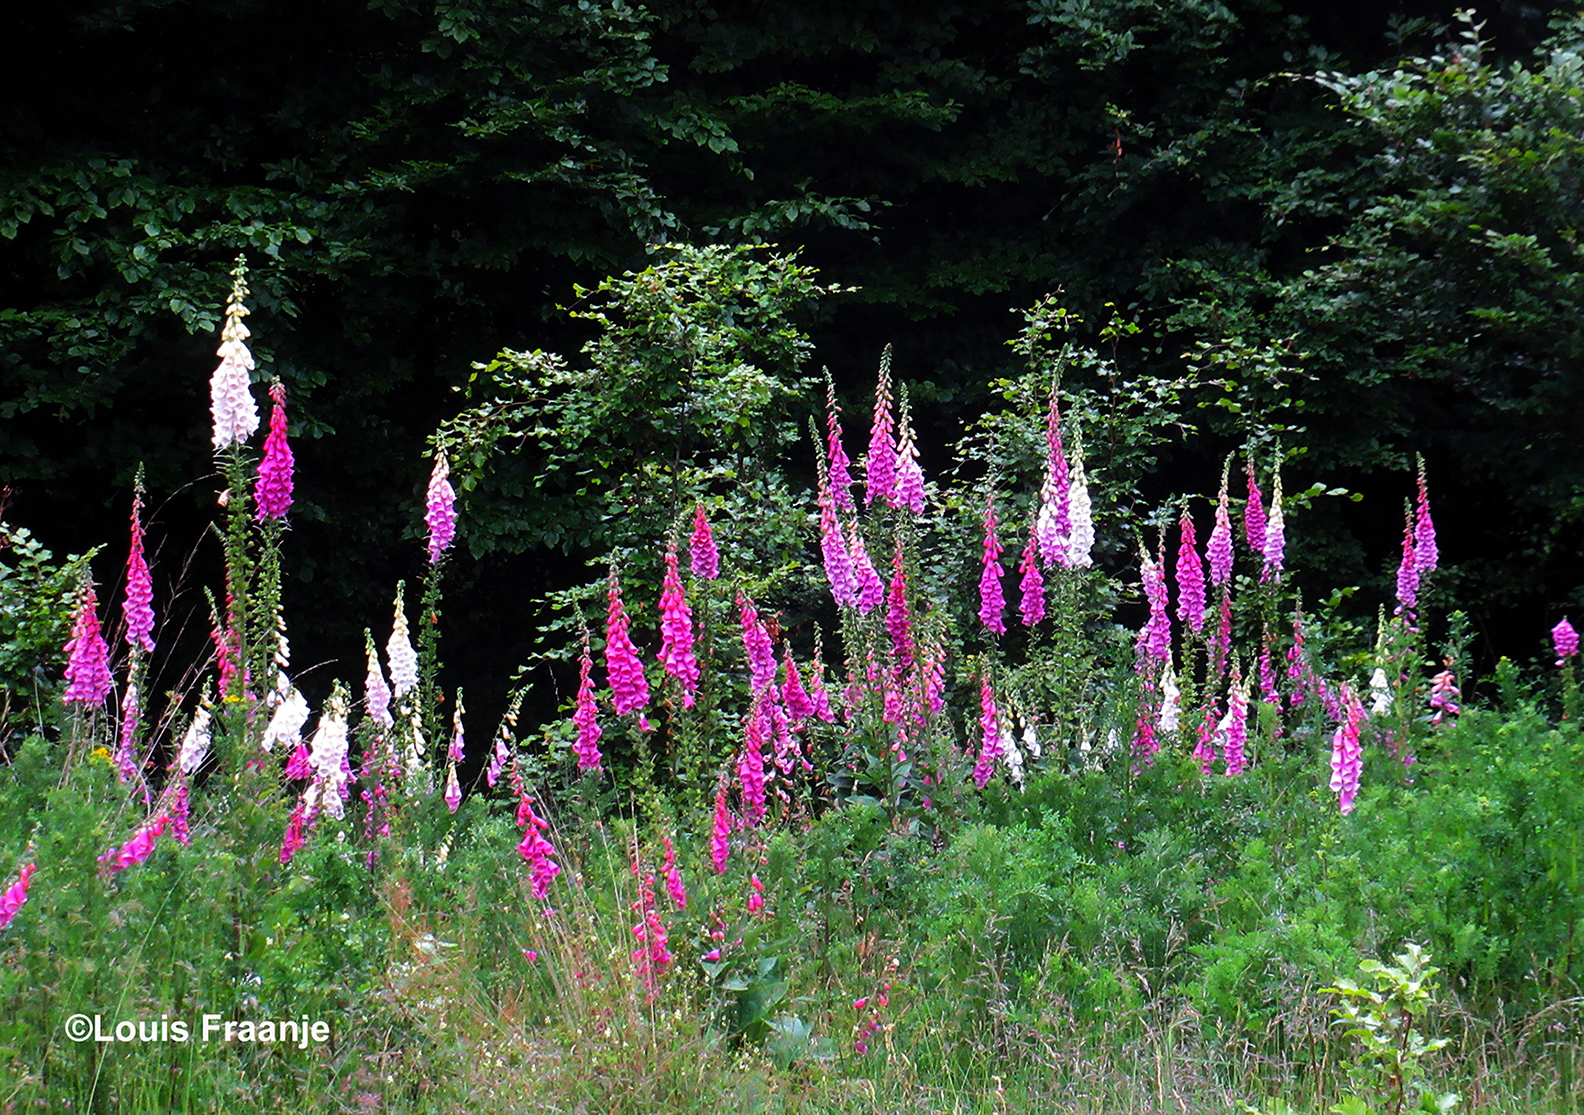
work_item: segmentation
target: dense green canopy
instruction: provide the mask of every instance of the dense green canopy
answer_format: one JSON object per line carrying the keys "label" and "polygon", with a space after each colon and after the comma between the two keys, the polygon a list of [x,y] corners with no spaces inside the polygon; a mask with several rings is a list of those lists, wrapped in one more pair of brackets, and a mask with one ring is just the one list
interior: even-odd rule
{"label": "dense green canopy", "polygon": [[[1584,452],[1580,448],[1580,22],[1561,21],[1548,33],[1536,6],[1504,5],[1477,31],[1447,6],[1138,0],[883,4],[454,0],[295,4],[77,1],[6,16],[0,184],[0,480],[11,487],[12,516],[61,549],[118,537],[133,469],[145,462],[159,525],[172,540],[196,539],[212,498],[205,389],[230,260],[250,254],[260,370],[288,384],[301,472],[288,575],[309,657],[354,656],[396,578],[415,568],[426,435],[460,409],[471,366],[503,349],[577,352],[598,324],[564,313],[577,285],[648,264],[656,242],[775,242],[844,288],[804,307],[814,355],[855,398],[888,341],[923,422],[926,469],[948,464],[947,446],[1011,367],[1016,310],[1059,288],[1129,377],[1176,376],[1198,367],[1199,437],[1171,451],[1172,484],[1132,476],[1141,497],[1214,486],[1222,457],[1254,429],[1302,455],[1294,486],[1320,480],[1366,493],[1362,503],[1315,509],[1298,567],[1382,597],[1414,452],[1426,455],[1458,598],[1506,651],[1529,655],[1556,607],[1584,604]],[[585,530],[518,522],[508,500],[544,463],[528,459],[463,521],[476,615],[451,614],[465,629],[497,632],[541,585],[581,578],[566,562],[598,549]]]}

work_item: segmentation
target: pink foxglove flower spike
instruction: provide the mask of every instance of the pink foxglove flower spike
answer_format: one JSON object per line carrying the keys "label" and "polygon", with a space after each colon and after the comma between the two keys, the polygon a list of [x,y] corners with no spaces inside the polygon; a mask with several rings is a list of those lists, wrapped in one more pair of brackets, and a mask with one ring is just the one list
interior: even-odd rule
{"label": "pink foxglove flower spike", "polygon": [[910,413],[908,395],[905,387],[901,393],[900,434],[896,454],[896,476],[894,493],[887,498],[891,506],[906,507],[913,515],[922,515],[924,511],[924,477],[918,461],[918,450]]}
{"label": "pink foxglove flower spike", "polygon": [[0,897],[0,931],[8,927],[27,900],[30,881],[36,870],[36,864],[28,863],[21,868],[18,879],[9,886]]}
{"label": "pink foxglove flower spike", "polygon": [[1265,551],[1265,544],[1267,523],[1262,494],[1257,483],[1253,456],[1251,452],[1246,468],[1247,494],[1244,515],[1245,538],[1250,549],[1255,555],[1263,558]]}
{"label": "pink foxglove flower spike", "polygon": [[718,579],[719,573],[719,556],[711,528],[706,516],[703,504],[699,501],[695,508],[693,531],[690,540],[690,569],[693,576],[708,580]]}
{"label": "pink foxglove flower spike", "polygon": [[857,511],[851,493],[854,482],[850,473],[850,463],[842,444],[842,431],[839,420],[840,409],[836,404],[833,383],[827,371],[827,468],[834,507],[840,512],[850,515]]}
{"label": "pink foxglove flower spike", "polygon": [[1210,569],[1211,583],[1219,587],[1227,584],[1231,574],[1233,559],[1228,487],[1231,458],[1229,457],[1224,467],[1213,528],[1207,544],[1207,553]]}
{"label": "pink foxglove flower spike", "polygon": [[1362,747],[1360,741],[1360,729],[1364,718],[1363,705],[1351,687],[1344,684],[1342,691],[1341,721],[1333,733],[1331,763],[1332,776],[1328,787],[1339,796],[1339,811],[1344,815],[1351,813],[1359,789],[1362,760]]}
{"label": "pink foxglove flower spike", "polygon": [[583,645],[580,660],[580,678],[573,721],[576,729],[576,734],[573,746],[580,773],[594,772],[597,776],[601,769],[602,758],[598,745],[602,732],[597,719],[598,714],[594,696],[591,675],[592,665],[589,636],[586,628],[583,633]]}
{"label": "pink foxglove flower spike", "polygon": [[443,450],[438,450],[427,490],[425,521],[429,529],[428,551],[430,565],[437,564],[453,544],[456,524],[455,493],[449,481],[449,463]]}
{"label": "pink foxglove flower spike", "polygon": [[629,634],[629,620],[625,611],[616,568],[612,566],[609,577],[608,598],[606,661],[607,672],[613,692],[613,707],[618,715],[641,714],[649,699],[649,687],[637,650]]}
{"label": "pink foxglove flower spike", "polygon": [[1032,532],[1019,563],[1019,569],[1021,574],[1019,611],[1025,628],[1037,626],[1045,617],[1045,605],[1044,584],[1037,559],[1037,536]]}
{"label": "pink foxglove flower spike", "polygon": [[268,389],[273,404],[262,460],[259,465],[254,491],[256,521],[284,519],[292,504],[294,477],[294,458],[288,443],[284,385],[277,381]]}
{"label": "pink foxglove flower spike", "polygon": [[102,635],[96,610],[97,602],[91,581],[85,580],[74,624],[72,636],[63,649],[68,659],[64,675],[67,685],[62,698],[64,703],[76,703],[87,706],[100,706],[111,691],[113,684],[108,665],[108,647]]}
{"label": "pink foxglove flower spike", "polygon": [[994,508],[994,494],[988,495],[983,526],[983,546],[980,585],[980,602],[979,617],[987,629],[999,636],[1005,634],[1006,630],[1003,615],[1005,604],[1001,583],[1002,569],[998,559],[1003,550],[996,533],[997,521]]}
{"label": "pink foxglove flower spike", "polygon": [[1439,553],[1435,529],[1430,512],[1425,465],[1422,457],[1417,457],[1417,499],[1415,511],[1414,542],[1415,564],[1421,576],[1438,569]]}
{"label": "pink foxglove flower spike", "polygon": [[866,616],[883,602],[885,595],[885,587],[868,554],[856,520],[849,529],[848,550],[851,557],[857,588],[857,608]]}
{"label": "pink foxglove flower spike", "polygon": [[152,634],[155,624],[152,602],[153,595],[151,577],[144,550],[144,534],[140,518],[142,503],[141,468],[132,505],[130,528],[131,537],[126,572],[126,590],[122,607],[126,622],[126,641],[130,647],[141,647],[144,652],[152,653],[154,649]]}
{"label": "pink foxglove flower spike", "polygon": [[665,557],[666,568],[660,600],[661,624],[661,645],[659,660],[666,672],[681,684],[684,709],[693,707],[700,674],[695,657],[691,610],[687,602],[679,571],[676,546],[674,542],[668,547]]}
{"label": "pink foxglove flower spike", "polygon": [[1579,653],[1579,635],[1567,618],[1563,618],[1551,631],[1553,646],[1556,656],[1556,665],[1560,667],[1565,665],[1567,660]]}
{"label": "pink foxglove flower spike", "polygon": [[980,698],[981,702],[981,743],[979,753],[971,775],[975,785],[982,790],[987,784],[993,773],[994,766],[1001,753],[999,715],[988,673],[981,676]]}
{"label": "pink foxglove flower spike", "polygon": [[872,506],[877,498],[894,499],[896,486],[896,453],[893,417],[891,411],[891,348],[887,344],[881,359],[866,469],[866,506]]}
{"label": "pink foxglove flower spike", "polygon": [[1180,543],[1174,572],[1178,595],[1177,614],[1180,621],[1196,636],[1203,631],[1206,607],[1204,565],[1198,552],[1193,517],[1185,506],[1179,521]]}

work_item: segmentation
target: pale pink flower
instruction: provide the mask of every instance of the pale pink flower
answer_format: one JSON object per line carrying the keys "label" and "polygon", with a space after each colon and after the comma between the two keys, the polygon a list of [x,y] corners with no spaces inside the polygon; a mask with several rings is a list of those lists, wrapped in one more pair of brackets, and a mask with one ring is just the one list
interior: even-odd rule
{"label": "pale pink flower", "polygon": [[491,759],[486,769],[486,785],[491,788],[495,786],[504,770],[510,756],[509,742],[511,729],[507,723],[503,723],[494,743]]}
{"label": "pale pink flower", "polygon": [[345,692],[338,681],[321,713],[315,734],[309,744],[309,763],[313,772],[314,784],[321,791],[323,811],[338,819],[344,817],[344,801],[349,795],[347,704]]}
{"label": "pale pink flower", "polygon": [[68,659],[64,675],[67,685],[62,698],[63,702],[94,706],[102,704],[111,691],[113,683],[108,664],[108,648],[102,635],[96,611],[97,604],[92,582],[85,580],[81,599],[74,622],[73,633],[63,649]]}
{"label": "pale pink flower", "polygon": [[243,302],[248,290],[238,274],[225,311],[226,321],[221,332],[222,340],[217,352],[222,361],[212,376],[210,385],[214,451],[218,452],[233,444],[244,444],[258,428],[259,416],[250,388],[250,373],[256,364],[245,342],[250,333],[241,319],[249,313]]}
{"label": "pale pink flower", "polygon": [[1279,578],[1284,566],[1285,538],[1281,476],[1279,471],[1274,474],[1269,516],[1265,524],[1262,575],[1263,583]]}
{"label": "pale pink flower", "polygon": [[151,577],[144,550],[144,534],[140,519],[142,503],[142,491],[140,483],[135,491],[131,514],[130,531],[131,538],[126,571],[126,590],[122,607],[126,622],[126,641],[131,648],[140,646],[146,652],[152,653],[155,645],[152,636],[155,620],[152,604],[153,595]]}
{"label": "pale pink flower", "polygon": [[649,687],[637,650],[629,634],[629,620],[625,611],[616,569],[612,566],[609,578],[605,657],[608,677],[613,691],[613,706],[617,715],[639,714],[649,701]]}
{"label": "pale pink flower", "polygon": [[703,503],[696,503],[693,530],[690,540],[690,570],[694,576],[709,580],[717,579],[719,575],[719,556],[710,525],[706,517]]}
{"label": "pale pink flower", "polygon": [[200,704],[195,710],[178,752],[176,767],[183,775],[190,775],[199,769],[209,753],[211,746],[211,725],[212,713],[207,706]]}
{"label": "pale pink flower", "polygon": [[463,719],[465,712],[462,690],[458,689],[455,700],[453,715],[453,732],[447,755],[448,761],[455,763],[463,763],[465,748],[465,739]]}
{"label": "pale pink flower", "polygon": [[455,814],[462,798],[456,763],[454,761],[447,764],[447,777],[443,795],[443,799],[450,813]]}
{"label": "pale pink flower", "polygon": [[310,714],[310,710],[305,698],[290,682],[284,672],[278,675],[280,698],[267,725],[261,741],[262,749],[268,752],[278,743],[289,749],[295,748],[301,741],[301,732]]}
{"label": "pale pink flower", "polygon": [[915,434],[910,417],[907,393],[905,389],[902,393],[900,427],[901,432],[896,453],[896,476],[894,493],[887,498],[891,506],[902,506],[907,508],[916,516],[924,513],[924,477],[919,463]]}
{"label": "pale pink flower", "polygon": [[1228,489],[1230,462],[1230,457],[1224,467],[1220,492],[1215,513],[1214,525],[1207,544],[1207,554],[1210,569],[1211,583],[1218,587],[1227,584],[1231,574],[1233,558]]}
{"label": "pale pink flower", "polygon": [[402,585],[398,584],[394,607],[394,619],[392,633],[387,643],[386,651],[393,696],[398,702],[408,693],[415,689],[419,681],[417,653],[411,642],[409,624],[404,612]]}
{"label": "pale pink flower", "polygon": [[258,467],[254,491],[256,520],[284,519],[292,503],[294,460],[287,438],[287,429],[284,385],[277,381],[269,390],[273,405],[262,459]]}
{"label": "pale pink flower", "polygon": [[120,781],[125,782],[138,773],[137,738],[140,725],[141,707],[140,693],[135,682],[129,682],[123,695],[121,728],[117,750],[114,760]]}
{"label": "pale pink flower", "polygon": [[366,671],[365,682],[365,706],[370,717],[384,729],[390,729],[395,723],[390,711],[391,691],[386,682],[370,632],[365,630]]}
{"label": "pale pink flower", "polygon": [[1360,742],[1360,729],[1364,716],[1362,704],[1350,686],[1344,685],[1342,689],[1343,716],[1333,735],[1331,764],[1332,776],[1328,787],[1339,796],[1339,810],[1344,815],[1351,813],[1359,789],[1362,760],[1362,748]]}
{"label": "pale pink flower", "polygon": [[1241,676],[1238,666],[1234,661],[1228,693],[1228,711],[1218,726],[1217,739],[1226,762],[1226,776],[1238,776],[1246,770],[1247,721],[1249,698],[1249,687]]}
{"label": "pale pink flower", "polygon": [[1429,701],[1430,707],[1435,710],[1431,718],[1431,724],[1439,724],[1445,716],[1456,716],[1461,709],[1455,700],[1461,695],[1449,666],[1433,677]]}
{"label": "pale pink flower", "polygon": [[1170,655],[1170,625],[1167,590],[1162,562],[1153,559],[1140,547],[1142,588],[1149,605],[1149,618],[1138,634],[1137,645],[1147,658],[1156,663],[1164,663]]}
{"label": "pale pink flower", "polygon": [[1047,568],[1069,565],[1072,534],[1072,523],[1070,511],[1071,483],[1067,461],[1061,438],[1058,397],[1054,384],[1050,396],[1046,432],[1047,452],[1046,471],[1036,515],[1034,531],[1041,559]]}
{"label": "pale pink flower", "polygon": [[1073,568],[1090,568],[1093,563],[1091,555],[1095,540],[1091,501],[1088,488],[1081,443],[1075,432],[1072,460],[1072,470],[1069,489],[1069,511],[1071,530],[1068,551],[1068,565]]}
{"label": "pale pink flower", "polygon": [[980,595],[979,617],[984,625],[996,635],[1004,635],[1006,631],[1003,615],[1005,604],[1001,583],[1002,569],[998,559],[1003,550],[996,533],[997,521],[994,510],[993,493],[988,497],[983,524],[982,568],[979,587]]}
{"label": "pale pink flower", "polygon": [[428,551],[430,564],[437,564],[454,542],[456,517],[455,508],[455,493],[449,481],[449,463],[443,450],[437,450],[435,460],[427,490],[425,522],[429,529]]}
{"label": "pale pink flower", "polygon": [[692,708],[700,674],[695,657],[691,610],[685,596],[678,567],[676,546],[673,542],[665,554],[666,567],[660,600],[661,624],[661,648],[658,657],[665,671],[681,683],[684,708]]}

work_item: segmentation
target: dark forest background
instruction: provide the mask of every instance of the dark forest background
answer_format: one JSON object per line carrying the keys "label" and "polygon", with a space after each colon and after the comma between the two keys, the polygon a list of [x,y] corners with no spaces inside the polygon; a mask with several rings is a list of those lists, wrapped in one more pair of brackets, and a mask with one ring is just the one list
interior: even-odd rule
{"label": "dark forest background", "polygon": [[[116,576],[134,470],[146,466],[163,615],[195,615],[219,565],[219,543],[202,539],[220,483],[209,453],[207,385],[231,260],[249,254],[259,374],[288,384],[299,471],[285,588],[297,664],[357,676],[364,627],[388,624],[391,585],[419,575],[427,435],[464,405],[472,365],[506,348],[576,354],[592,334],[573,289],[651,262],[655,243],[773,243],[852,292],[822,298],[801,321],[845,400],[855,448],[883,345],[912,389],[926,473],[937,476],[967,421],[993,402],[989,383],[1015,371],[1016,313],[1055,289],[1126,376],[1179,375],[1185,354],[1226,376],[1271,361],[1291,368],[1287,397],[1262,401],[1306,454],[1290,467],[1290,490],[1321,480],[1364,496],[1316,504],[1290,560],[1316,594],[1355,584],[1360,617],[1388,598],[1414,453],[1427,459],[1447,571],[1440,590],[1474,619],[1484,657],[1536,658],[1557,610],[1584,606],[1584,425],[1581,415],[1580,107],[1577,23],[1560,5],[1501,3],[1461,20],[1447,4],[1071,0],[972,3],[430,2],[204,3],[139,0],[19,6],[0,25],[0,472],[12,521],[62,552],[110,542],[96,575]],[[598,541],[523,497],[536,468],[531,454],[502,462],[462,507],[461,550],[447,590],[448,664],[484,713],[532,646],[543,592],[587,579]],[[1150,497],[1215,490],[1223,456],[1242,445],[1236,423],[1210,407],[1195,438],[1166,448],[1159,475],[1108,479]]]}

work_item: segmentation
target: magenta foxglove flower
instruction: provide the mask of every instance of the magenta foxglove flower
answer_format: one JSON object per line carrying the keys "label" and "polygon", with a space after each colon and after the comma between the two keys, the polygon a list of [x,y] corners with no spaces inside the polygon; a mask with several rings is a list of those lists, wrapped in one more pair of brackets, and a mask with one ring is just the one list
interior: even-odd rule
{"label": "magenta foxglove flower", "polygon": [[365,630],[366,652],[365,706],[370,717],[384,729],[390,729],[395,723],[390,711],[391,691],[386,682],[370,632]]}
{"label": "magenta foxglove flower", "polygon": [[287,430],[284,385],[277,381],[270,388],[269,393],[273,403],[268,432],[265,439],[263,460],[259,464],[254,492],[256,508],[255,520],[284,519],[292,503],[294,459],[287,440]]}
{"label": "magenta foxglove flower", "polygon": [[698,501],[695,508],[694,525],[690,541],[690,569],[693,575],[707,580],[717,579],[719,575],[719,556],[710,525],[706,517],[703,503]]}
{"label": "magenta foxglove flower", "polygon": [[1265,541],[1267,524],[1262,495],[1258,487],[1252,454],[1246,465],[1247,495],[1244,514],[1245,538],[1249,547],[1254,554],[1263,558],[1265,551]]}
{"label": "magenta foxglove flower", "polygon": [[1339,811],[1344,815],[1351,813],[1359,789],[1362,760],[1362,748],[1360,742],[1360,729],[1364,716],[1362,703],[1349,685],[1342,688],[1343,716],[1333,735],[1331,764],[1332,776],[1328,787],[1339,796]]}
{"label": "magenta foxglove flower", "polygon": [[907,393],[903,390],[900,423],[900,436],[896,452],[895,484],[894,491],[887,497],[889,505],[906,507],[913,515],[922,515],[924,510],[924,476],[918,460],[918,452],[915,434],[910,417]]}
{"label": "magenta foxglove flower", "polygon": [[661,648],[658,657],[665,671],[681,683],[684,708],[693,707],[700,674],[695,657],[691,610],[687,602],[679,572],[676,547],[673,542],[665,554],[666,567],[660,600],[661,624]]}
{"label": "magenta foxglove flower", "polygon": [[1293,644],[1287,652],[1287,676],[1291,686],[1289,701],[1290,707],[1297,708],[1306,697],[1310,669],[1305,650],[1302,611],[1295,608],[1293,619]]}
{"label": "magenta foxglove flower", "polygon": [[1057,393],[1053,385],[1048,411],[1046,436],[1047,448],[1046,474],[1041,490],[1034,530],[1041,559],[1046,568],[1069,565],[1072,539],[1071,500],[1071,481],[1061,436]]}
{"label": "magenta foxglove flower", "polygon": [[538,816],[532,808],[532,798],[523,792],[520,799],[518,813],[518,823],[526,828],[524,837],[517,847],[518,852],[530,866],[531,891],[536,899],[543,901],[547,898],[549,885],[562,869],[552,858],[557,853],[545,834],[549,828],[548,822]]}
{"label": "magenta foxglove flower", "polygon": [[1432,724],[1439,724],[1445,716],[1456,716],[1461,709],[1455,700],[1461,695],[1451,671],[1448,667],[1433,677],[1429,701],[1430,707],[1435,711],[1430,720]]}
{"label": "magenta foxglove flower", "polygon": [[987,784],[993,773],[995,763],[1000,756],[1000,732],[998,712],[988,675],[983,675],[981,681],[981,747],[971,776],[975,784],[981,791]]}
{"label": "magenta foxglove flower", "polygon": [[7,928],[12,922],[22,906],[27,900],[30,881],[36,870],[36,864],[28,863],[21,868],[18,879],[10,885],[0,897],[0,930]]}
{"label": "magenta foxglove flower", "polygon": [[688,902],[687,892],[676,863],[676,854],[669,836],[661,836],[665,852],[663,870],[667,891],[676,909],[680,911],[686,909]]}
{"label": "magenta foxglove flower", "polygon": [[1438,567],[1439,555],[1435,529],[1431,516],[1428,498],[1426,474],[1423,460],[1421,456],[1418,460],[1417,493],[1414,535],[1415,563],[1420,575],[1433,571]]}
{"label": "magenta foxglove flower", "polygon": [[415,689],[418,683],[418,658],[410,638],[409,624],[404,612],[402,585],[398,584],[394,607],[394,619],[392,633],[387,643],[386,651],[393,697],[399,702],[407,694]]}
{"label": "magenta foxglove flower", "polygon": [[1407,509],[1407,516],[1396,583],[1396,593],[1399,604],[1395,613],[1401,616],[1405,611],[1411,614],[1417,605],[1417,595],[1422,574],[1417,558],[1414,517],[1411,507]]}
{"label": "magenta foxglove flower", "polygon": [[251,391],[250,373],[256,364],[245,342],[250,332],[241,319],[249,313],[242,301],[248,290],[238,273],[225,310],[226,320],[221,333],[222,341],[217,351],[222,361],[212,376],[210,385],[214,451],[218,452],[233,444],[244,444],[258,428],[259,416]]}
{"label": "magenta foxglove flower", "polygon": [[126,571],[126,590],[122,607],[126,622],[126,641],[130,647],[140,647],[151,654],[155,647],[152,635],[155,623],[152,601],[153,595],[150,571],[145,556],[143,531],[140,520],[142,501],[141,483],[135,491],[132,507],[130,528],[131,538]]}
{"label": "magenta foxglove flower", "polygon": [[588,635],[585,630],[580,661],[580,678],[573,721],[576,728],[576,735],[573,748],[576,755],[580,772],[600,772],[602,758],[598,745],[602,732],[597,720],[597,710],[591,678],[592,665]]}
{"label": "magenta foxglove flower", "polygon": [[1224,468],[1213,528],[1207,544],[1207,555],[1210,567],[1211,583],[1218,587],[1227,584],[1231,574],[1233,557],[1230,516],[1228,504],[1228,483],[1230,458]]}
{"label": "magenta foxglove flower", "polygon": [[1185,506],[1180,519],[1180,543],[1174,572],[1178,595],[1177,616],[1193,634],[1198,635],[1203,631],[1206,607],[1204,564],[1198,552],[1193,518]]}
{"label": "magenta foxglove flower", "polygon": [[429,529],[428,551],[430,564],[437,564],[454,542],[456,515],[455,508],[455,493],[449,481],[449,465],[444,450],[437,451],[427,491],[425,521]]}
{"label": "magenta foxglove flower", "polygon": [[898,538],[895,550],[892,575],[888,595],[885,625],[891,640],[893,663],[899,675],[910,669],[915,661],[915,648],[912,632],[912,621],[907,595],[907,586],[902,543]]}
{"label": "magenta foxglove flower", "polygon": [[447,769],[447,777],[443,795],[443,799],[450,813],[454,814],[459,807],[462,796],[458,776],[456,762],[448,762]]}
{"label": "magenta foxglove flower", "polygon": [[314,772],[306,743],[299,742],[286,764],[284,770],[284,776],[290,781],[299,781],[312,777]]}
{"label": "magenta foxglove flower", "polygon": [[618,716],[641,712],[649,701],[649,688],[637,650],[629,634],[629,620],[625,611],[616,569],[613,565],[609,578],[605,657],[608,677],[613,691],[613,706]]}
{"label": "magenta foxglove flower", "polygon": [[1279,579],[1284,566],[1285,540],[1281,477],[1279,471],[1274,474],[1269,517],[1266,522],[1263,554],[1262,583]]}
{"label": "magenta foxglove flower", "polygon": [[1167,590],[1162,562],[1153,559],[1141,548],[1141,577],[1143,590],[1149,605],[1149,618],[1138,634],[1137,647],[1148,659],[1158,665],[1166,662],[1170,654],[1170,625]]}
{"label": "magenta foxglove flower", "polygon": [[1044,583],[1036,556],[1037,538],[1032,532],[1020,560],[1019,569],[1021,574],[1019,611],[1025,627],[1034,627],[1042,621],[1045,615],[1045,602]]}
{"label": "magenta foxglove flower", "polygon": [[1566,664],[1567,659],[1579,653],[1579,635],[1567,618],[1563,618],[1551,631],[1553,645],[1557,658],[1556,665],[1560,667]]}
{"label": "magenta foxglove flower", "polygon": [[74,622],[73,633],[63,649],[69,660],[64,675],[67,685],[62,698],[63,702],[94,706],[102,704],[111,691],[113,683],[108,664],[108,648],[102,635],[96,612],[97,604],[92,582],[85,579],[83,593]]}
{"label": "magenta foxglove flower", "polygon": [[764,902],[763,893],[765,888],[755,872],[750,879],[750,892],[747,899],[746,906],[749,914],[758,914],[764,909]]}
{"label": "magenta foxglove flower", "polygon": [[307,831],[311,826],[313,818],[308,816],[308,807],[300,799],[289,818],[278,859],[283,865],[289,863],[297,852],[305,845]]}
{"label": "magenta foxglove flower", "polygon": [[464,761],[465,741],[463,719],[465,712],[463,701],[462,690],[458,689],[456,696],[453,717],[453,734],[448,750],[448,760],[453,763],[460,763]]}
{"label": "magenta foxglove flower", "polygon": [[821,655],[817,635],[815,659],[811,662],[808,689],[810,700],[814,707],[816,717],[824,723],[835,723],[835,718],[823,680],[823,661]]}
{"label": "magenta foxglove flower", "polygon": [[1232,625],[1232,617],[1230,601],[1230,585],[1223,585],[1221,593],[1218,629],[1212,643],[1212,671],[1218,678],[1225,669],[1231,645]]}
{"label": "magenta foxglove flower", "polygon": [[1092,566],[1092,551],[1095,541],[1095,534],[1092,516],[1092,507],[1087,482],[1082,451],[1082,443],[1075,435],[1072,456],[1072,468],[1069,490],[1069,512],[1071,527],[1067,564],[1073,568],[1088,568]]}
{"label": "magenta foxglove flower", "polygon": [[120,781],[124,783],[138,773],[139,767],[137,759],[137,736],[140,725],[141,709],[140,695],[136,682],[128,682],[122,701],[122,715],[120,735],[114,761]]}
{"label": "magenta foxglove flower", "polygon": [[784,677],[781,689],[781,699],[788,713],[796,723],[806,721],[816,715],[816,708],[809,695],[794,660],[789,646],[784,646],[783,660],[784,670]]}
{"label": "magenta foxglove flower", "polygon": [[1199,764],[1202,775],[1209,775],[1216,756],[1214,743],[1218,725],[1214,699],[1205,706],[1199,725],[1196,730],[1196,742],[1191,758]]}
{"label": "magenta foxglove flower", "polygon": [[835,400],[833,383],[827,374],[827,397],[828,419],[827,458],[829,481],[835,508],[842,513],[855,514],[856,508],[850,492],[854,482],[849,471],[850,463],[842,444],[842,432],[839,420],[840,410]]}
{"label": "magenta foxglove flower", "polygon": [[750,827],[756,827],[767,817],[763,745],[771,729],[767,707],[768,699],[761,691],[755,698],[746,722],[745,746],[738,760],[737,771],[740,780],[745,823]]}
{"label": "magenta foxglove flower", "polygon": [[866,468],[866,506],[872,506],[876,499],[886,497],[894,499],[896,484],[896,453],[893,417],[891,411],[891,391],[890,350],[888,346],[883,356],[880,367]]}
{"label": "magenta foxglove flower", "polygon": [[729,853],[729,839],[731,831],[731,816],[727,808],[726,789],[724,782],[718,789],[715,801],[711,847],[713,868],[716,874],[725,874]]}
{"label": "magenta foxglove flower", "polygon": [[110,850],[100,856],[100,861],[112,873],[121,871],[145,861],[153,851],[159,836],[163,834],[172,821],[168,814],[163,814],[139,828],[132,838],[119,848]]}
{"label": "magenta foxglove flower", "polygon": [[640,922],[631,929],[640,945],[632,954],[638,977],[646,989],[647,1000],[652,1003],[658,995],[658,979],[674,958],[668,948],[668,932],[659,916],[655,900],[655,878],[652,874],[647,876],[641,886],[638,900],[631,905],[640,916]]}
{"label": "magenta foxglove flower", "polygon": [[980,585],[980,602],[979,617],[984,625],[997,636],[1004,635],[1006,631],[1003,615],[1005,604],[1001,583],[1002,569],[998,559],[1003,550],[996,533],[997,520],[994,513],[993,494],[988,497],[983,526],[983,546]]}
{"label": "magenta foxglove flower", "polygon": [[828,491],[822,487],[819,497],[821,516],[821,546],[826,574],[835,602],[842,607],[857,607],[859,602],[857,579],[840,525]]}
{"label": "magenta foxglove flower", "polygon": [[511,729],[507,723],[503,723],[495,741],[491,759],[486,769],[486,785],[493,789],[504,771],[510,756],[509,744]]}
{"label": "magenta foxglove flower", "polygon": [[885,586],[870,559],[856,521],[849,528],[848,552],[851,556],[857,590],[857,606],[860,612],[866,615],[880,605],[885,597]]}
{"label": "magenta foxglove flower", "polygon": [[754,695],[768,691],[774,683],[776,667],[771,639],[752,602],[738,591],[737,599],[744,652],[751,671],[751,687]]}

